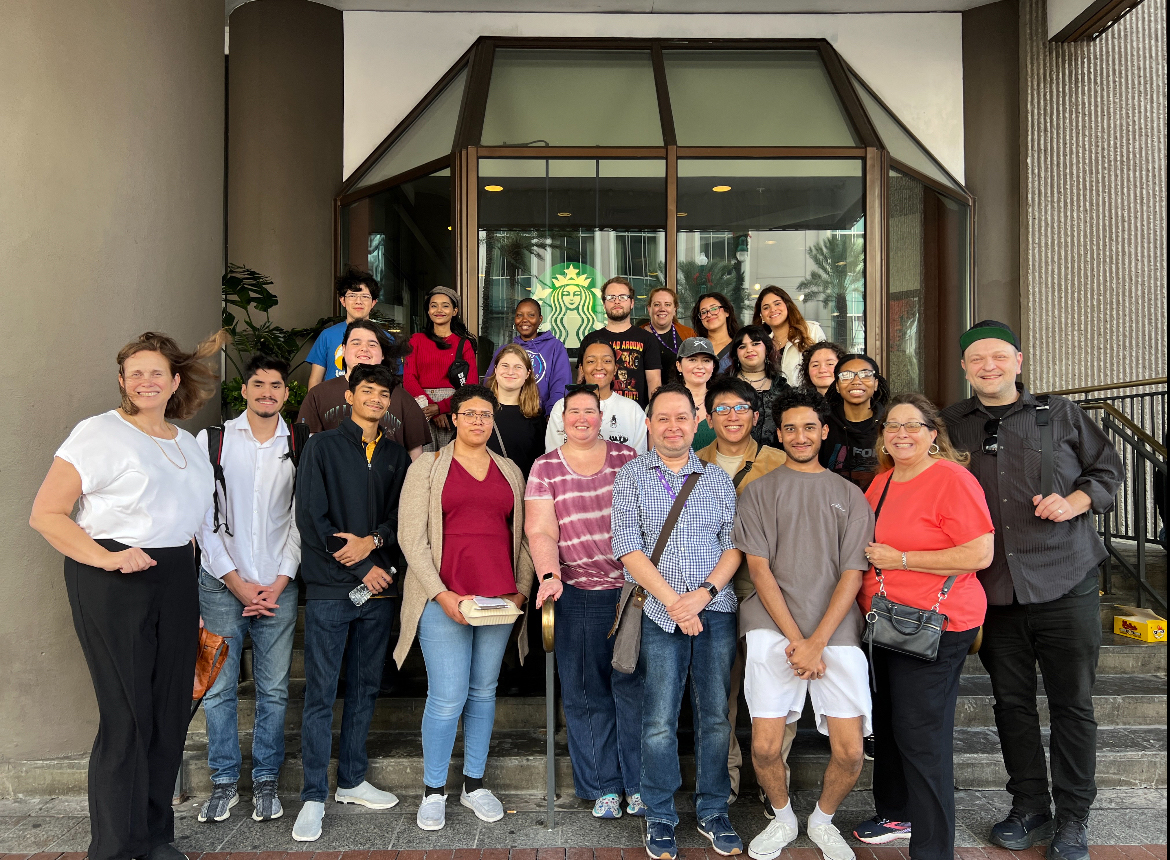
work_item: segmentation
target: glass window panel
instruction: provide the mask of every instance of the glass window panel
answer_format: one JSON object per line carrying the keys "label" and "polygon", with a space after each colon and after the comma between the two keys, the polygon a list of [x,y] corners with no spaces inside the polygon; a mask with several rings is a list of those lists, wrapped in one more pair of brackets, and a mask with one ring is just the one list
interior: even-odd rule
{"label": "glass window panel", "polygon": [[481,142],[483,146],[524,145],[573,146],[662,146],[663,140],[650,51],[611,51],[502,49],[496,50]]}
{"label": "glass window panel", "polygon": [[722,292],[729,298],[742,324],[751,322],[757,296],[763,287],[774,284],[790,294],[806,319],[818,321],[828,338],[853,351],[865,351],[865,318],[864,177],[860,159],[786,160],[742,160],[684,159],[679,161],[678,200],[678,282],[681,318],[688,321],[696,298],[706,292]]}
{"label": "glass window panel", "polygon": [[857,76],[850,74],[865,108],[892,157],[936,180],[950,187],[962,190],[930,154],[918,144],[897,119],[883,107]]}
{"label": "glass window panel", "polygon": [[381,158],[370,169],[355,186],[355,190],[392,177],[451,152],[466,78],[465,68],[448,85]]}
{"label": "glass window panel", "polygon": [[535,298],[542,305],[542,330],[552,330],[574,357],[582,337],[605,323],[599,288],[609,278],[620,274],[631,281],[636,293],[635,321],[645,316],[646,290],[660,279],[665,257],[665,161],[657,159],[621,160],[565,159],[481,159],[479,163],[479,257],[481,350],[487,354],[513,337],[512,320],[515,304],[522,298]]}
{"label": "glass window panel", "polygon": [[820,57],[816,51],[773,50],[691,51],[664,51],[664,60],[677,139],[680,146],[852,146],[858,143]]}
{"label": "glass window panel", "polygon": [[886,375],[892,391],[923,391],[926,362],[924,346],[926,298],[924,243],[925,184],[896,171],[891,171],[889,181],[889,330]]}
{"label": "glass window panel", "polygon": [[381,285],[381,296],[374,313],[389,321],[386,328],[397,337],[420,331],[425,320],[422,299],[428,290],[437,285],[453,286],[451,212],[451,176],[447,169],[397,186],[342,208],[342,263],[368,269]]}

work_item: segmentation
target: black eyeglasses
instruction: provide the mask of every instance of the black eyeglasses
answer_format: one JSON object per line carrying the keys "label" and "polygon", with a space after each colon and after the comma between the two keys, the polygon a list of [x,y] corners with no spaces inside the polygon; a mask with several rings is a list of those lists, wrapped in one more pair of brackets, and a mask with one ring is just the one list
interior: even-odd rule
{"label": "black eyeglasses", "polygon": [[599,390],[599,385],[591,383],[573,383],[565,386],[565,397],[569,396],[573,394],[585,392],[590,393],[597,393]]}
{"label": "black eyeglasses", "polygon": [[984,426],[984,431],[987,435],[982,444],[982,450],[984,454],[996,456],[998,449],[998,431],[1001,419],[993,418],[987,421]]}

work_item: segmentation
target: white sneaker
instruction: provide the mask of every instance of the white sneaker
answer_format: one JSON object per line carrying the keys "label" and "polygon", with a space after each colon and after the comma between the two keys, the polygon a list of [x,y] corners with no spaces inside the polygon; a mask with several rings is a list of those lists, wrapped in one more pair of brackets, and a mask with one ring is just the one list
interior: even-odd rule
{"label": "white sneaker", "polygon": [[813,827],[807,827],[808,837],[821,849],[826,860],[855,860],[855,853],[846,842],[838,830],[830,824],[823,824]]}
{"label": "white sneaker", "polygon": [[324,802],[306,801],[298,815],[292,831],[292,838],[299,842],[309,842],[318,840],[322,833],[322,821],[324,813]]}
{"label": "white sneaker", "polygon": [[448,795],[433,794],[424,797],[420,804],[416,817],[416,822],[419,828],[430,831],[441,830],[445,825],[445,803]]}
{"label": "white sneaker", "polygon": [[763,831],[750,841],[747,854],[754,860],[775,860],[783,851],[786,846],[797,838],[798,828],[790,823],[778,819],[771,821]]}
{"label": "white sneaker", "polygon": [[366,781],[362,781],[359,785],[349,789],[337,788],[335,795],[335,800],[340,803],[356,803],[372,809],[388,809],[397,805],[400,800],[391,792],[379,790]]}
{"label": "white sneaker", "polygon": [[498,821],[504,817],[504,810],[500,801],[487,788],[481,788],[469,793],[461,789],[460,803],[473,811],[477,818],[488,823]]}

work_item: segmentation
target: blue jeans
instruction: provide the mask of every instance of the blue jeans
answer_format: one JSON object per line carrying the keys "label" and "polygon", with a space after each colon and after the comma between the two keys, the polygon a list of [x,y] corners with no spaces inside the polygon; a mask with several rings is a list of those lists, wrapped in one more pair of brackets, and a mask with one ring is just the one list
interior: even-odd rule
{"label": "blue jeans", "polygon": [[284,721],[288,702],[288,684],[298,604],[298,583],[290,580],[279,599],[274,617],[243,617],[243,606],[221,581],[201,569],[199,580],[200,610],[206,629],[227,639],[228,655],[220,673],[203,701],[208,733],[208,763],[213,783],[235,783],[239,781],[242,759],[239,738],[237,712],[239,670],[245,632],[251,637],[255,686],[255,718],[252,747],[252,781],[277,779],[285,753]]}
{"label": "blue jeans", "polygon": [[348,599],[307,600],[305,619],[305,663],[306,685],[302,727],[302,754],[304,781],[301,797],[303,801],[325,802],[328,794],[328,767],[332,743],[333,708],[343,656],[346,668],[346,687],[341,729],[337,784],[339,788],[354,788],[364,780],[368,767],[366,742],[377,699],[386,651],[396,610],[395,598],[373,598],[358,608]]}
{"label": "blue jeans", "polygon": [[621,589],[599,590],[582,590],[566,584],[555,606],[556,652],[576,796],[593,801],[606,794],[640,793],[643,671],[623,674],[612,669],[613,640],[608,639]]}
{"label": "blue jeans", "polygon": [[737,632],[737,613],[703,610],[699,615],[704,630],[693,638],[677,630],[667,634],[650,618],[643,616],[638,672],[652,671],[653,683],[645,683],[643,700],[641,796],[647,807],[647,821],[678,825],[673,795],[682,785],[678,753],[677,729],[682,698],[689,673],[694,724],[696,771],[695,812],[700,823],[728,811],[728,799],[731,789],[727,763],[731,729],[728,719],[731,668],[735,657]]}
{"label": "blue jeans", "polygon": [[474,627],[457,623],[449,618],[438,603],[432,600],[426,604],[418,626],[418,637],[427,669],[428,691],[422,721],[424,784],[431,787],[445,787],[459,719],[463,721],[464,753],[463,774],[472,778],[483,778],[495,716],[497,683],[502,661],[513,627],[506,624]]}

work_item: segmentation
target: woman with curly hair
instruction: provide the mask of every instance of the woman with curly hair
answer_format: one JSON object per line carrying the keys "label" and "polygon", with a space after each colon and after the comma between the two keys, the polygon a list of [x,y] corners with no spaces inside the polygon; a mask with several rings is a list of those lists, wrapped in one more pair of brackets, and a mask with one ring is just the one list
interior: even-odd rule
{"label": "woman with curly hair", "polygon": [[798,387],[804,383],[800,375],[800,365],[804,351],[812,344],[826,340],[823,329],[816,321],[806,320],[788,293],[779,287],[770,284],[761,290],[756,302],[753,317],[753,324],[767,326],[781,356],[781,370],[790,385]]}
{"label": "woman with curly hair", "polygon": [[889,386],[875,360],[865,354],[846,354],[836,366],[834,383],[824,396],[830,407],[829,433],[821,448],[821,465],[841,475],[865,491],[878,470],[877,442],[879,430],[876,417],[890,397]]}
{"label": "woman with curly hair", "polygon": [[803,382],[803,386],[815,388],[822,396],[826,396],[828,390],[835,383],[835,369],[845,354],[845,350],[833,342],[824,341],[810,345],[804,350],[799,375]]}
{"label": "woman with curly hair", "polygon": [[185,860],[174,846],[174,818],[171,799],[185,743],[199,638],[200,611],[193,539],[212,501],[214,487],[211,461],[192,435],[169,421],[191,419],[216,392],[218,374],[207,364],[227,339],[220,332],[187,353],[167,335],[148,331],[122,348],[117,357],[120,407],[80,421],[60,447],[33,504],[30,525],[64,556],[65,583],[76,630],[91,676],[99,710],[99,728],[89,760],[90,857],[94,860],[138,859]]}
{"label": "woman with curly hair", "polygon": [[773,412],[773,403],[789,386],[780,370],[780,355],[765,326],[749,325],[740,330],[733,340],[729,375],[744,381],[759,394],[759,419],[751,433],[757,444],[780,448]]}

